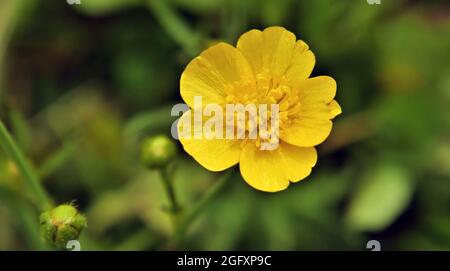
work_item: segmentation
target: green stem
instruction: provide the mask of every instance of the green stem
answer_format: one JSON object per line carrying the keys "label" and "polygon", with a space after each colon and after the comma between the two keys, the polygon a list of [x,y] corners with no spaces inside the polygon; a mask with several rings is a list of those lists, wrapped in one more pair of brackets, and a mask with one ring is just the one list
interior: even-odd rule
{"label": "green stem", "polygon": [[175,231],[172,242],[173,244],[177,244],[182,241],[187,231],[192,224],[205,208],[209,205],[211,201],[217,197],[228,182],[230,179],[231,181],[234,171],[234,169],[228,171],[220,177],[211,189],[207,191],[207,192],[186,214],[181,220],[179,225]]}
{"label": "green stem", "polygon": [[31,205],[27,204],[22,197],[18,197],[10,192],[0,189],[0,197],[5,199],[10,205],[13,211],[17,214],[17,218],[20,222],[20,226],[22,230],[25,237],[25,240],[31,250],[46,250],[47,248],[41,240],[39,230],[39,226],[37,221],[35,218],[35,214],[33,209]]}
{"label": "green stem", "polygon": [[172,182],[172,181],[169,175],[167,168],[162,168],[160,171],[163,185],[168,197],[170,205],[170,213],[175,216],[181,209],[177,199],[176,196]]}
{"label": "green stem", "polygon": [[9,133],[1,120],[0,121],[0,144],[15,163],[25,182],[36,197],[38,205],[41,210],[42,211],[46,210],[52,206],[52,202],[46,192],[41,185],[41,184],[36,175],[27,162],[24,156],[17,146],[13,139]]}
{"label": "green stem", "polygon": [[147,5],[161,25],[165,30],[172,38],[176,42],[180,45],[189,56],[195,56],[199,51],[200,39],[200,35],[191,29],[187,23],[177,14],[166,0],[146,0]]}
{"label": "green stem", "polygon": [[[31,249],[34,250],[44,250],[48,249],[44,243],[42,242],[39,230],[39,225],[36,221],[36,215],[34,211],[30,210],[30,208],[23,203],[19,202],[15,202],[15,208],[17,215],[21,222],[21,226],[23,230],[26,235],[26,242],[28,242]],[[29,206],[32,208],[35,206]]]}

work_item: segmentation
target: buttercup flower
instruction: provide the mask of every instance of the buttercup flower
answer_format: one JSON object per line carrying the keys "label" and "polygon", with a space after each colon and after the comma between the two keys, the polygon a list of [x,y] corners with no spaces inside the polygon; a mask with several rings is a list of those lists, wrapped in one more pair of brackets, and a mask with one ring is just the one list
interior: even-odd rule
{"label": "buttercup flower", "polygon": [[194,97],[202,97],[203,105],[217,104],[223,107],[227,104],[279,104],[279,146],[272,150],[261,150],[260,145],[269,138],[260,135],[255,139],[206,138],[179,137],[186,152],[207,169],[213,171],[222,171],[238,163],[244,180],[251,186],[261,191],[274,192],[286,189],[291,182],[296,182],[308,176],[317,160],[317,154],[315,146],[323,142],[330,134],[332,127],[332,119],[341,113],[341,108],[334,99],[336,92],[336,81],[328,76],[309,77],[315,64],[315,57],[305,42],[296,39],[295,35],[282,27],[269,27],[262,31],[252,30],[242,35],[239,39],[236,47],[223,43],[216,44],[203,52],[189,63],[181,76],[180,91],[182,98],[191,109],[183,114],[178,125],[179,134],[184,128],[183,119],[192,118],[194,106]]}

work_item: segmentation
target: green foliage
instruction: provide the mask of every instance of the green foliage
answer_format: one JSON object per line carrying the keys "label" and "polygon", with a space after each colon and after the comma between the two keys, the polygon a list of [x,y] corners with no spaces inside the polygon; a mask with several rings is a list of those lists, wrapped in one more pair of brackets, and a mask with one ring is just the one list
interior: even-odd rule
{"label": "green foliage", "polygon": [[115,12],[120,11],[132,7],[138,6],[142,1],[140,0],[85,0],[82,4],[78,5],[74,5],[78,10],[89,15],[99,16],[100,15],[109,15]]}
{"label": "green foliage", "polygon": [[[252,249],[261,250],[280,249],[315,249],[362,250],[375,233],[385,249],[449,249],[450,153],[450,61],[450,21],[443,1],[382,1],[382,5],[367,5],[366,1],[220,0],[83,0],[81,5],[69,5],[64,1],[0,0],[0,117],[24,157],[21,161],[31,175],[24,179],[13,158],[0,149],[0,249],[45,249],[37,234],[39,220],[34,198],[26,185],[38,179],[56,203],[75,200],[90,223],[80,238],[82,249],[141,250],[168,249],[166,241],[173,232],[174,223],[168,216],[169,201],[166,197],[160,174],[143,166],[140,160],[141,143],[145,138],[159,134],[169,134],[174,117],[170,115],[172,105],[180,102],[179,81],[181,73],[190,60],[214,41],[236,42],[240,34],[252,28],[280,25],[292,31],[309,45],[317,59],[313,76],[330,74],[338,83],[337,99],[342,106],[343,114],[337,118],[330,137],[319,149],[319,159],[311,176],[280,193],[268,194],[253,190],[237,175],[201,210],[193,224],[186,228],[186,237],[176,248],[205,250]],[[175,145],[177,152],[173,152],[173,186],[184,211],[197,206],[223,174],[207,172],[183,151],[181,145]],[[76,233],[68,231],[56,236],[48,214],[44,216],[44,238],[49,240],[55,237],[63,243]]]}
{"label": "green foliage", "polygon": [[359,231],[379,232],[387,228],[404,210],[408,205],[411,199],[414,185],[411,181],[409,174],[403,168],[393,165],[381,165],[383,166],[374,167],[360,186],[351,202],[347,215],[347,219],[349,226]]}

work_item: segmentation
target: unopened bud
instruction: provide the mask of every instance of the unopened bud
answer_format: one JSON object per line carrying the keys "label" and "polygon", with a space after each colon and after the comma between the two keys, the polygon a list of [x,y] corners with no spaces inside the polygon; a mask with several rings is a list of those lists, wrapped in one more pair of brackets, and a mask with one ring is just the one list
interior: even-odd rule
{"label": "unopened bud", "polygon": [[164,135],[160,135],[148,138],[143,142],[141,150],[141,160],[144,165],[149,168],[158,168],[166,166],[172,159],[176,153],[176,146],[171,139]]}
{"label": "unopened bud", "polygon": [[41,227],[40,227],[42,239],[49,244],[61,249],[65,248],[67,243],[71,240],[77,240],[81,232],[86,226],[87,224],[85,216],[79,213],[75,207],[69,204],[63,204],[49,211],[42,213],[40,217],[40,221]]}

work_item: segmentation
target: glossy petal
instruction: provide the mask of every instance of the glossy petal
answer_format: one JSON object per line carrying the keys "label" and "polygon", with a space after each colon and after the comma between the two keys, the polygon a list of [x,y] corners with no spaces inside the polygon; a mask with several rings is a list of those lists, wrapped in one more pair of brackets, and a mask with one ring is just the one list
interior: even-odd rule
{"label": "glossy petal", "polygon": [[291,64],[296,46],[296,38],[294,34],[282,27],[268,27],[264,31],[252,30],[244,34],[238,39],[237,47],[246,57],[251,65],[256,75],[269,75],[274,81],[279,82]]}
{"label": "glossy petal", "polygon": [[342,110],[340,106],[337,102],[338,101],[334,100],[328,104],[328,108],[330,112],[329,118],[332,119],[333,119],[338,115],[342,113]]}
{"label": "glossy petal", "polygon": [[298,87],[298,92],[301,104],[307,104],[322,103],[327,104],[331,102],[335,96],[337,87],[336,82],[332,77],[326,76],[317,76],[319,77],[314,77],[303,81]]}
{"label": "glossy petal", "polygon": [[304,147],[309,147],[317,145],[323,142],[330,134],[332,127],[332,123],[330,119],[334,118],[333,114],[339,113],[340,109],[337,103],[332,103],[334,97],[336,93],[336,83],[333,78],[326,76],[321,76],[304,80],[297,89],[299,97],[301,108],[293,120],[290,126],[283,128],[280,135],[281,139],[293,145]]}
{"label": "glossy petal", "polygon": [[[242,95],[244,90],[250,93],[254,92],[254,79],[253,72],[248,62],[241,52],[234,47],[224,43],[219,43],[206,50],[199,56],[194,59],[188,64],[181,77],[180,82],[180,93],[183,99],[190,107],[194,107],[194,96],[202,96],[203,104],[214,103],[221,104],[225,103],[227,95],[232,95],[238,93]],[[236,88],[236,86],[245,82],[247,84],[245,88]]]}
{"label": "glossy petal", "polygon": [[[204,167],[211,171],[222,171],[238,163],[239,162],[241,150],[240,146],[241,140],[214,139],[208,139],[203,136],[202,138],[195,138],[194,133],[195,129],[191,128],[190,138],[183,137],[183,130],[188,122],[193,126],[193,114],[191,109],[183,114],[178,123],[178,133],[182,144],[185,151]],[[200,135],[201,133],[201,126],[200,128]]]}
{"label": "glossy petal", "polygon": [[315,148],[303,148],[281,142],[278,148],[272,151],[263,151],[257,148],[255,144],[247,143],[241,152],[240,169],[241,173],[245,181],[251,186],[259,190],[269,192],[275,192],[283,190],[288,187],[290,182],[296,182],[303,179],[309,175],[317,160],[317,154]]}
{"label": "glossy petal", "polygon": [[299,40],[296,44],[294,51],[294,54],[292,58],[292,62],[285,74],[285,77],[283,83],[287,85],[295,88],[311,75],[316,61],[315,56],[312,51],[310,51],[308,46],[303,41]]}

